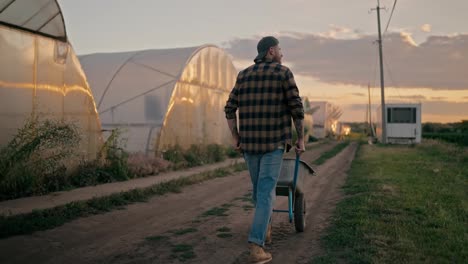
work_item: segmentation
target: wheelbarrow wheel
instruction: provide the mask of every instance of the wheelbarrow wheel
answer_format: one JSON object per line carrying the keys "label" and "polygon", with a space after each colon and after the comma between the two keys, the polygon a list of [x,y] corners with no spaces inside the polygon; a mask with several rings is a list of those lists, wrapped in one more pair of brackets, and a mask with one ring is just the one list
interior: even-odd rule
{"label": "wheelbarrow wheel", "polygon": [[295,228],[297,232],[304,232],[306,225],[306,201],[303,193],[298,193],[295,198],[294,211],[294,220]]}

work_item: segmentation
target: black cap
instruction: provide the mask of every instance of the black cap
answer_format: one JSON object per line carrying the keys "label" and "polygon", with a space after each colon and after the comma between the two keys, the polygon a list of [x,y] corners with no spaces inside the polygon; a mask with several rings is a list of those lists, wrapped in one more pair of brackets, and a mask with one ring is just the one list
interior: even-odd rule
{"label": "black cap", "polygon": [[254,60],[254,62],[257,62],[263,60],[265,56],[266,56],[269,49],[270,48],[275,46],[279,44],[279,42],[275,37],[271,36],[266,36],[268,37],[264,37],[258,42],[257,47],[258,54]]}

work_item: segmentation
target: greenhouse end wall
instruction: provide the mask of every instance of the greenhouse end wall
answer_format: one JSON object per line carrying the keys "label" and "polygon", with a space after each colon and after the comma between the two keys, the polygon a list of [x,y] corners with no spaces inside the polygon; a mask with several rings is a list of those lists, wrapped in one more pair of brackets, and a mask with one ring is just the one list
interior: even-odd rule
{"label": "greenhouse end wall", "polygon": [[69,43],[1,25],[0,26],[0,146],[7,144],[24,125],[27,120],[35,117],[39,120],[51,119],[75,124],[79,130],[81,138],[78,150],[80,156],[86,159],[94,159],[102,143],[100,124],[92,95],[79,62],[72,48]]}
{"label": "greenhouse end wall", "polygon": [[237,73],[230,59],[224,51],[215,47],[210,46],[202,48],[196,52],[186,65],[180,78],[176,84],[170,100],[169,105],[159,137],[156,143],[156,150],[161,151],[175,145],[179,145],[185,148],[193,144],[230,144],[230,133],[225,119],[224,108],[230,92],[235,83]]}

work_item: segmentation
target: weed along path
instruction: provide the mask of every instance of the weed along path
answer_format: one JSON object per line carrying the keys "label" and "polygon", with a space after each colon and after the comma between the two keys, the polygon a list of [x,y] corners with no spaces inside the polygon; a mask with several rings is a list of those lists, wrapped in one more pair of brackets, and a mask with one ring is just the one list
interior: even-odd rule
{"label": "weed along path", "polygon": [[[181,193],[173,193],[153,197],[148,202],[132,204],[118,210],[78,219],[51,230],[35,232],[31,235],[16,236],[0,240],[0,263],[186,263],[246,263],[247,253],[247,235],[253,212],[250,196],[250,180],[246,170],[227,177],[218,178],[183,188]],[[306,179],[305,190],[307,205],[307,227],[304,233],[296,233],[293,225],[288,222],[286,214],[275,213],[273,217],[273,244],[267,247],[273,254],[273,263],[307,263],[320,251],[318,240],[336,203],[341,197],[340,186],[344,183],[348,169],[356,151],[356,143],[351,143],[335,156],[316,168],[317,175]],[[331,143],[315,145],[303,155],[302,159],[308,162],[318,159],[323,153],[331,151],[338,143]],[[276,207],[287,208],[285,197],[278,197]]]}

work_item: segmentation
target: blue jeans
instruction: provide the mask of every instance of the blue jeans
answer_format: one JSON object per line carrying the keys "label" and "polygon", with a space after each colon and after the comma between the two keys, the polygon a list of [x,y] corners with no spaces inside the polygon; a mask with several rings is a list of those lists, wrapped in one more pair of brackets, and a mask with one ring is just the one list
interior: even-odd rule
{"label": "blue jeans", "polygon": [[253,221],[248,239],[248,241],[263,247],[265,239],[267,228],[272,214],[273,206],[276,196],[275,190],[281,167],[284,150],[282,148],[274,151],[262,154],[254,154],[244,153],[244,158],[250,173],[253,189],[253,199],[255,206],[255,212]]}

